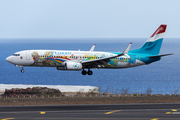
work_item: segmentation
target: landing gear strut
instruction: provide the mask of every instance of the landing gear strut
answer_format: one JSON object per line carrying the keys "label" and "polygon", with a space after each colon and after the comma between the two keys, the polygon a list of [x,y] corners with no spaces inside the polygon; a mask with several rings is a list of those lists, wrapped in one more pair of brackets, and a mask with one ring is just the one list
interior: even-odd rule
{"label": "landing gear strut", "polygon": [[89,69],[88,68],[88,72],[85,72],[87,71],[83,69],[82,73],[81,71],[82,75],[87,75],[85,74],[91,75],[94,73]]}
{"label": "landing gear strut", "polygon": [[21,70],[22,73],[24,73],[24,71],[23,66],[19,65],[14,65],[17,67],[23,68]]}

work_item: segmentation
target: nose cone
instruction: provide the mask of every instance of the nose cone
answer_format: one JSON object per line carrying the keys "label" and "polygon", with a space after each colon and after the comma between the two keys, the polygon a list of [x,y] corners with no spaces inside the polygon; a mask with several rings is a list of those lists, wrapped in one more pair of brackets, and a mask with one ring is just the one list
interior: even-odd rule
{"label": "nose cone", "polygon": [[14,63],[13,62],[12,56],[10,56],[6,58],[6,61],[10,63]]}

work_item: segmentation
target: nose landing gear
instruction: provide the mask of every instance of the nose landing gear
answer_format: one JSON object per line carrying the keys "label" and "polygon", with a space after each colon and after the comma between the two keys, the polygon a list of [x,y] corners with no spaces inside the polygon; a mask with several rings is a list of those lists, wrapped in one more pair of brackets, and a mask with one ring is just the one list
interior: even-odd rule
{"label": "nose landing gear", "polygon": [[14,65],[17,67],[23,68],[21,70],[22,73],[24,73],[24,71],[23,66],[19,65]]}
{"label": "nose landing gear", "polygon": [[91,75],[94,73],[89,69],[88,68],[88,72],[85,72],[87,71],[83,69],[82,73],[81,71],[82,75],[87,75],[85,74]]}
{"label": "nose landing gear", "polygon": [[22,68],[21,72],[24,73],[24,69]]}

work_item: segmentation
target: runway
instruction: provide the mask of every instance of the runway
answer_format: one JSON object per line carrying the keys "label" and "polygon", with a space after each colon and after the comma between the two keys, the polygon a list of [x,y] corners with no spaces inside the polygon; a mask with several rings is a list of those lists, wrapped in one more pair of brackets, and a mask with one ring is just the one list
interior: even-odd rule
{"label": "runway", "polygon": [[111,120],[159,120],[179,120],[180,118],[180,104],[118,104],[114,105],[69,105],[49,106],[16,106],[0,107],[0,120],[8,120],[12,119],[17,120],[67,120],[72,120],[76,119],[81,120]]}

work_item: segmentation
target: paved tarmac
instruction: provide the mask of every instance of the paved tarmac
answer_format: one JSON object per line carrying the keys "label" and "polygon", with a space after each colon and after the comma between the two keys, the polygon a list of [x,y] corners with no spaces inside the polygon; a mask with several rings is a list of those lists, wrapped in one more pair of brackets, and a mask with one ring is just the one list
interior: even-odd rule
{"label": "paved tarmac", "polygon": [[48,106],[8,106],[0,107],[0,120],[13,120],[11,119],[18,120],[75,120],[73,119],[82,120],[112,120],[163,120],[180,120],[180,104],[118,104],[114,105],[68,105]]}

